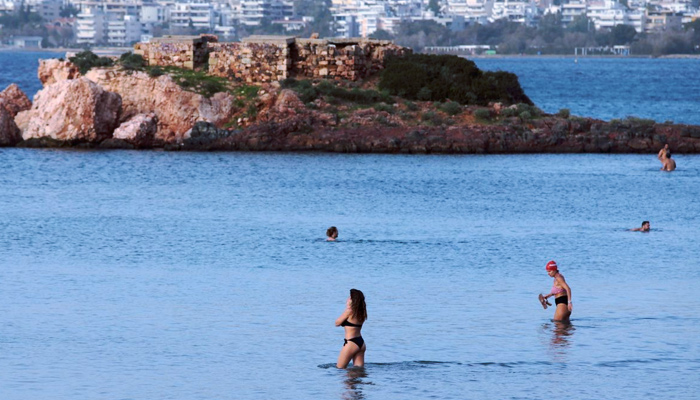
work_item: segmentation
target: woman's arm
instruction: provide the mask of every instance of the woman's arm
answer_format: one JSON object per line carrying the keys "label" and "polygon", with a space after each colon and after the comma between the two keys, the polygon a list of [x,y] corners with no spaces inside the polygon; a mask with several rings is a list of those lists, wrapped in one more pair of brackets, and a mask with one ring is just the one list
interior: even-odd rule
{"label": "woman's arm", "polygon": [[352,311],[350,308],[347,308],[338,318],[337,320],[336,318],[335,325],[336,327],[339,326],[351,315]]}

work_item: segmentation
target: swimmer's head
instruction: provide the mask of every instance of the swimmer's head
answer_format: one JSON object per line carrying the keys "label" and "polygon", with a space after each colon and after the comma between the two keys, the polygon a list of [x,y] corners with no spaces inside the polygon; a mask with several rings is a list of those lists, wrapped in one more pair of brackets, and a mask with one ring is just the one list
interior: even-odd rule
{"label": "swimmer's head", "polygon": [[335,226],[331,226],[331,227],[327,229],[326,234],[328,238],[336,239],[338,236],[338,230]]}
{"label": "swimmer's head", "polygon": [[546,270],[550,276],[554,276],[558,271],[558,267],[555,261],[553,259],[546,264]]}
{"label": "swimmer's head", "polygon": [[650,222],[648,221],[643,221],[641,226],[641,230],[644,231],[649,231],[650,229]]}
{"label": "swimmer's head", "polygon": [[350,298],[352,313],[355,319],[357,319],[360,323],[364,322],[367,318],[367,313],[365,299],[364,294],[360,290],[354,289],[350,289]]}

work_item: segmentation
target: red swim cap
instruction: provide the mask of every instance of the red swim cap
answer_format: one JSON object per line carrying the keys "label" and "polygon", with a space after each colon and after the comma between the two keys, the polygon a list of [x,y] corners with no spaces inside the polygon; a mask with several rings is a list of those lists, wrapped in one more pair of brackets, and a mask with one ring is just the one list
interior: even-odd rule
{"label": "red swim cap", "polygon": [[552,260],[547,263],[546,268],[547,271],[554,271],[558,270],[558,267],[555,261]]}

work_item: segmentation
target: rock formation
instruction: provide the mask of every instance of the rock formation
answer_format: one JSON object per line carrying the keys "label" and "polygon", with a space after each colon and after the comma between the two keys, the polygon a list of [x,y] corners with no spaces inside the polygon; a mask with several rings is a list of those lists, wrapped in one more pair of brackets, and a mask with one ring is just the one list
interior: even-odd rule
{"label": "rock formation", "polygon": [[36,94],[33,105],[30,110],[19,113],[16,119],[22,131],[23,140],[44,138],[73,143],[96,143],[110,137],[118,124],[122,101],[118,94],[106,91],[100,86],[85,78],[79,78],[72,80],[65,80],[47,86]]}
{"label": "rock formation", "polygon": [[0,99],[5,100],[5,106],[12,116],[16,116],[19,112],[31,109],[32,104],[31,102],[24,92],[15,84],[11,84],[4,90],[0,94]]}
{"label": "rock formation", "polygon": [[27,96],[22,92],[16,84],[12,84],[0,93],[0,146],[13,146],[22,140],[21,133],[14,120],[16,115],[20,112],[31,108],[31,103]]}
{"label": "rock formation", "polygon": [[0,147],[9,146],[13,146],[21,141],[21,133],[14,120],[14,118],[11,113],[7,108],[4,100],[0,99]]}
{"label": "rock formation", "polygon": [[209,99],[196,93],[186,91],[166,75],[154,78],[143,72],[128,73],[114,69],[102,69],[90,70],[85,76],[109,91],[117,93],[122,97],[122,122],[127,120],[138,114],[155,113],[158,118],[158,129],[155,137],[156,143],[162,144],[170,142],[182,141],[185,135],[197,121],[204,121],[212,123],[217,127],[221,127],[233,120],[236,109],[234,102],[235,98],[230,93],[217,93]]}
{"label": "rock formation", "polygon": [[152,147],[158,124],[158,119],[155,113],[149,113],[147,114],[139,114],[127,121],[123,123],[114,131],[112,140],[122,140],[137,148],[147,148]]}
{"label": "rock formation", "polygon": [[44,86],[47,86],[60,81],[79,78],[81,75],[77,66],[69,61],[54,59],[44,59],[39,60],[38,77],[41,82]]}
{"label": "rock formation", "polygon": [[[295,90],[281,89],[278,83],[264,83],[256,90],[246,87],[236,94],[218,93],[210,98],[185,90],[169,76],[150,77],[146,72],[131,72],[113,68],[96,68],[78,79],[71,79],[73,68],[66,62],[42,62],[42,74],[45,83],[56,80],[37,94],[31,110],[18,113],[12,122],[13,113],[26,108],[29,103],[16,88],[6,90],[0,97],[0,145],[47,146],[97,145],[102,148],[140,148],[161,147],[167,150],[319,151],[334,152],[421,153],[564,153],[577,152],[600,153],[654,153],[667,142],[676,153],[700,153],[700,126],[661,124],[637,118],[607,122],[588,118],[548,115],[524,105],[506,107],[496,103],[488,108],[476,106],[459,106],[451,111],[431,102],[409,102],[393,97],[394,103],[369,104],[353,102],[327,95],[309,96],[310,86],[299,91],[308,103],[303,103]],[[17,125],[23,133],[24,141],[18,144]],[[350,91],[338,85],[337,91]],[[521,112],[521,106],[533,112]],[[488,123],[478,121],[487,117]]]}

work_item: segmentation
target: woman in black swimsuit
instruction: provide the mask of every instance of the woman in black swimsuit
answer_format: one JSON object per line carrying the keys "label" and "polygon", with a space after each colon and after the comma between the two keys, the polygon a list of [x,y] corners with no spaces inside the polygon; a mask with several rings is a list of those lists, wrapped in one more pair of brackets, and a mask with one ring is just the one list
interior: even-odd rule
{"label": "woman in black swimsuit", "polygon": [[356,368],[364,366],[364,358],[366,346],[360,332],[363,324],[367,318],[367,313],[365,299],[363,293],[356,289],[350,289],[350,296],[347,300],[346,305],[346,309],[335,322],[335,325],[344,327],[345,333],[344,345],[340,352],[337,363],[337,368],[346,368],[351,360]]}

